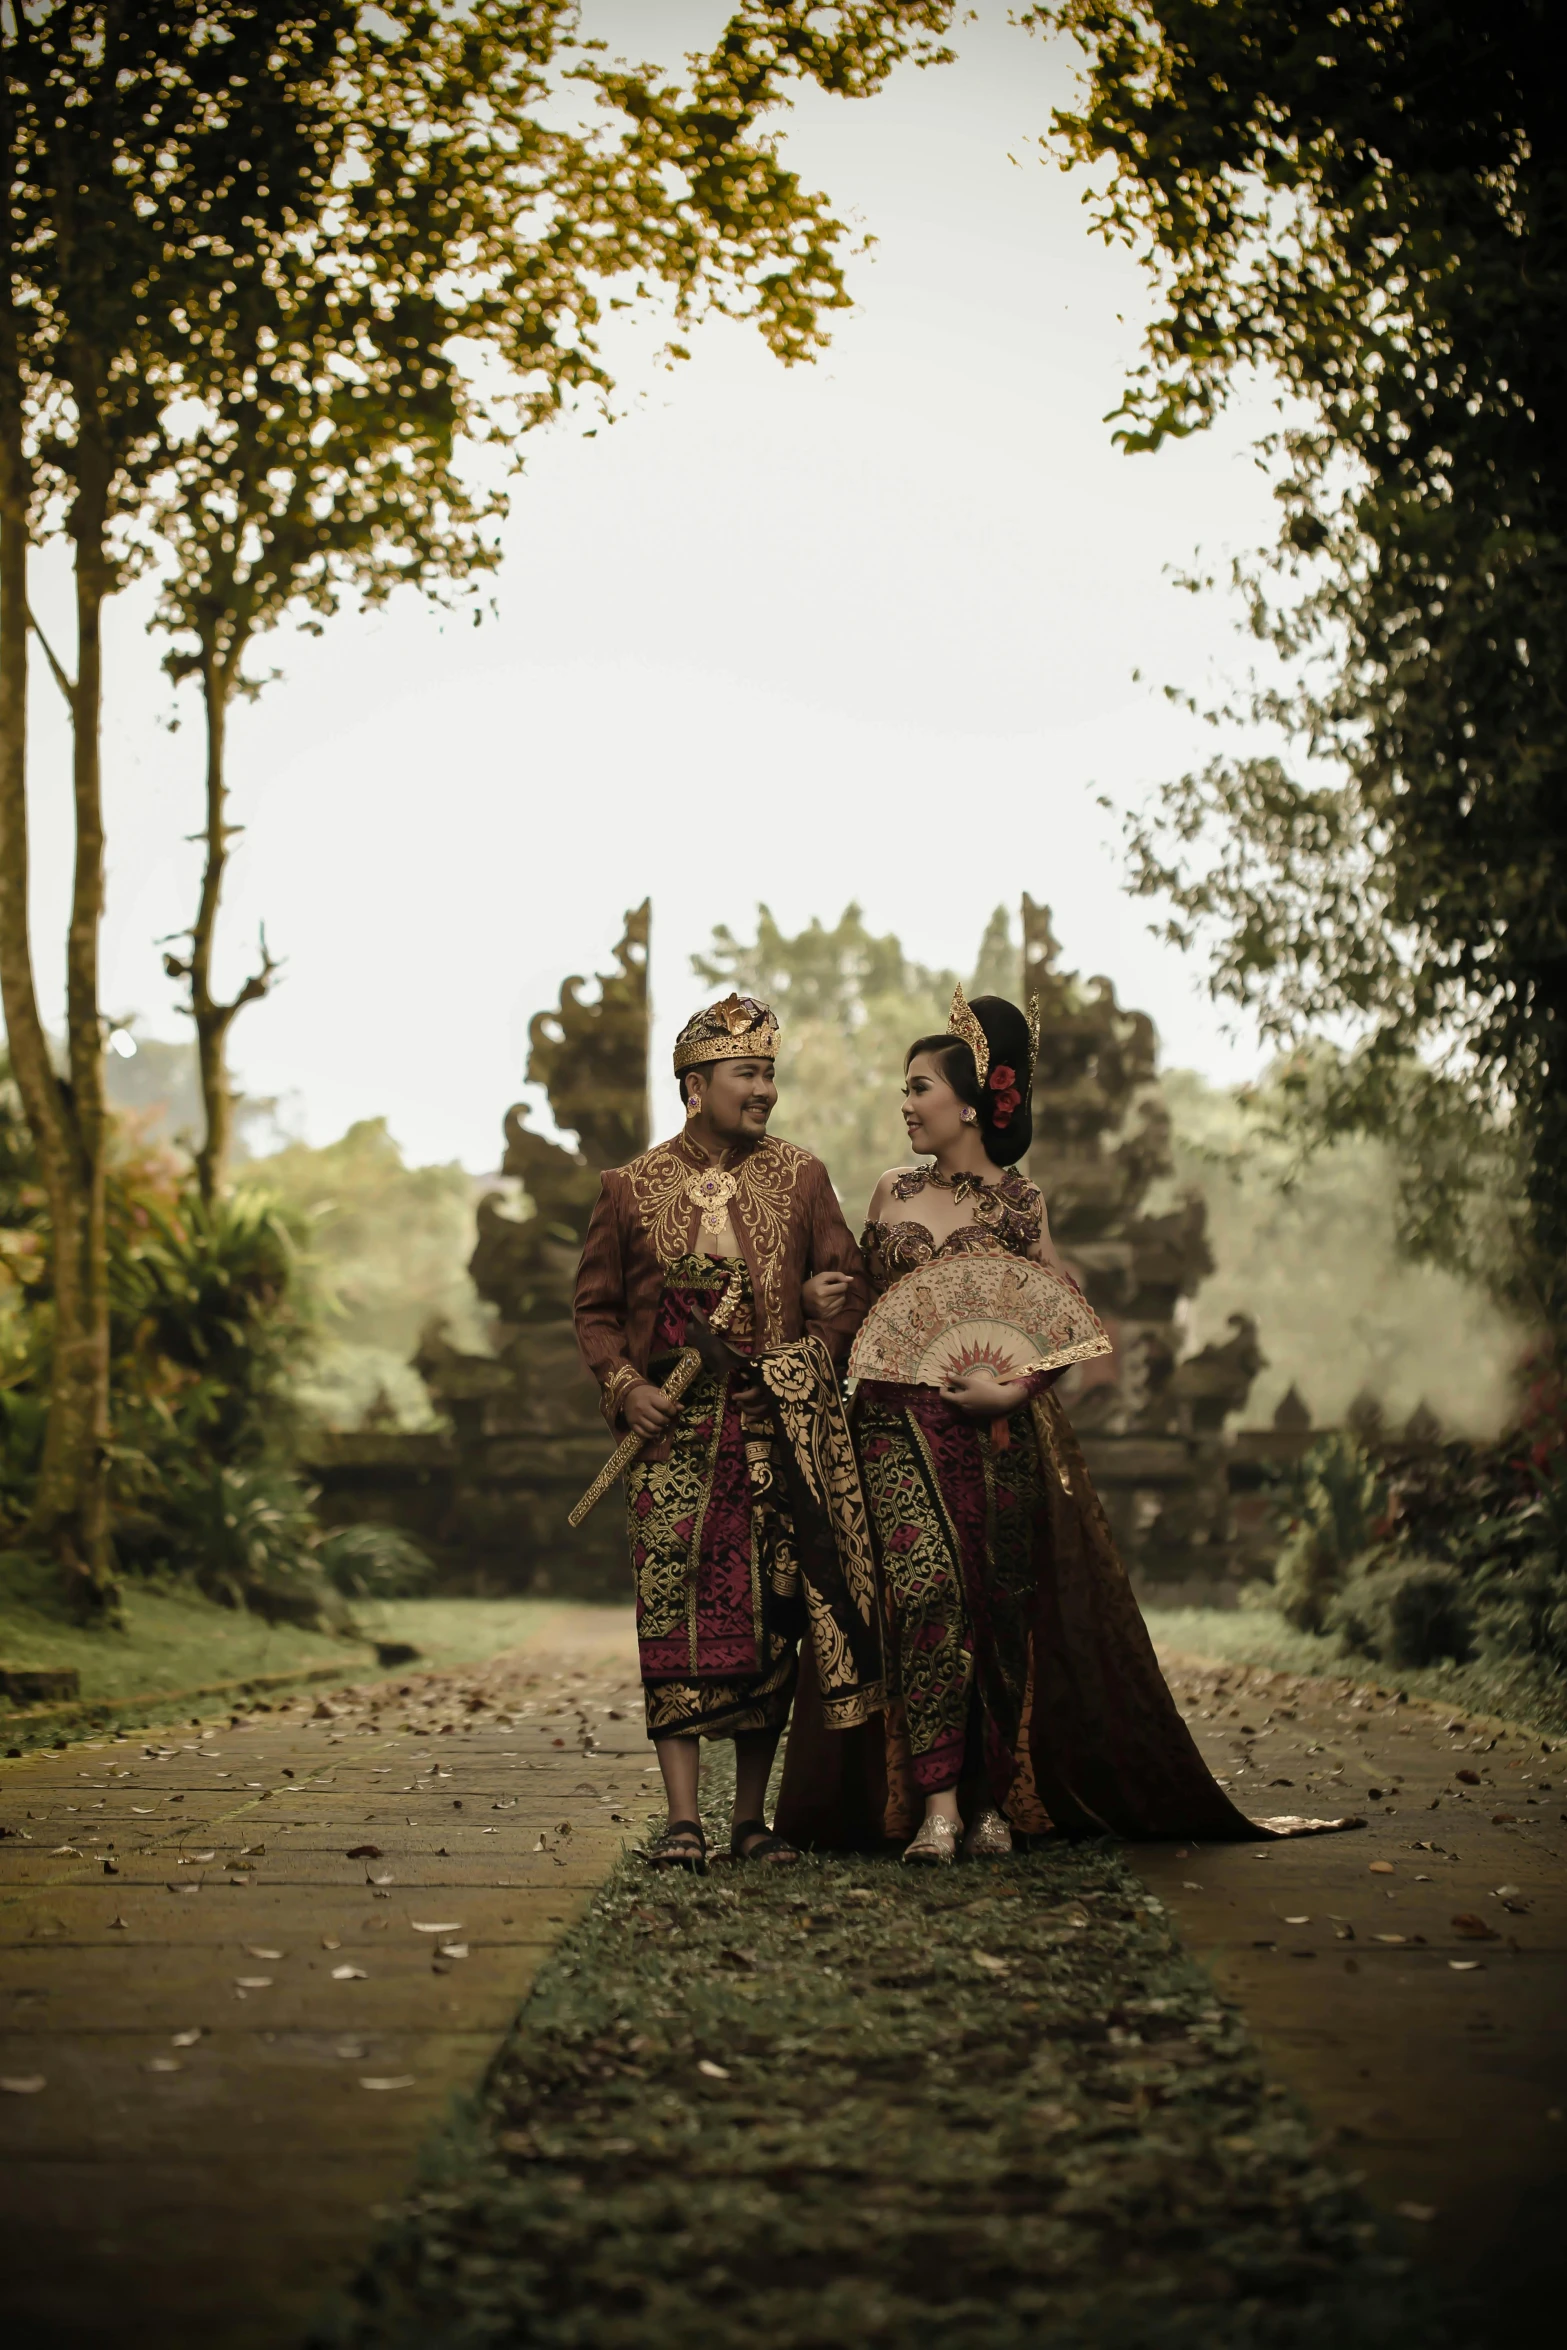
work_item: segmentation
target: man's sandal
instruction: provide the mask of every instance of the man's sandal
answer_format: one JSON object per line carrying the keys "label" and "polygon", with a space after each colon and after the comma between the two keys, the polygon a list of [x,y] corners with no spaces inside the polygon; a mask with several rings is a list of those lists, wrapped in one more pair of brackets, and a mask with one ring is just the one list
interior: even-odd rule
{"label": "man's sandal", "polygon": [[[800,1853],[786,1839],[768,1828],[765,1821],[759,1818],[735,1824],[732,1830],[730,1852],[731,1860],[737,1862],[768,1862],[778,1865],[791,1865],[800,1859]],[[744,1846],[754,1838],[754,1842],[747,1851]]]}
{"label": "man's sandal", "polygon": [[707,1871],[707,1847],[704,1832],[699,1822],[694,1820],[670,1820],[647,1848],[645,1855],[648,1865],[656,1870],[682,1869],[699,1876]]}

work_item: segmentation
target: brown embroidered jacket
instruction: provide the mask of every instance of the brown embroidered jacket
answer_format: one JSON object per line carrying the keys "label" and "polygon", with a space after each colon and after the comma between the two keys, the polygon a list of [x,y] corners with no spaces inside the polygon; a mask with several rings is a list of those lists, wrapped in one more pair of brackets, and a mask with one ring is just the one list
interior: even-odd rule
{"label": "brown embroidered jacket", "polygon": [[[758,1351],[815,1333],[841,1363],[871,1300],[863,1259],[848,1229],[822,1161],[794,1145],[768,1136],[726,1164],[738,1182],[729,1212],[751,1275]],[[686,1192],[689,1179],[710,1165],[705,1155],[682,1135],[603,1175],[580,1263],[574,1297],[578,1348],[601,1390],[601,1406],[612,1427],[628,1388],[646,1372],[666,1267],[697,1246],[701,1204]],[[814,1273],[844,1271],[854,1278],[842,1310],[828,1321],[807,1320],[802,1311],[801,1288]]]}

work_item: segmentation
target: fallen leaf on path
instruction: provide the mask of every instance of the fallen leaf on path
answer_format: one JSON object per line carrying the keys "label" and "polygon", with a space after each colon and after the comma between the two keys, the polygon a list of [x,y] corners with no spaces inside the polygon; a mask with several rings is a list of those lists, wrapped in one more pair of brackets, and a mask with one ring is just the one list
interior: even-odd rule
{"label": "fallen leaf on path", "polygon": [[1378,1860],[1368,1864],[1370,1873],[1388,1874],[1395,1873],[1395,1864],[1384,1860]]}
{"label": "fallen leaf on path", "polygon": [[1476,1786],[1480,1784],[1480,1775],[1471,1768],[1460,1768],[1454,1775],[1462,1783]]}
{"label": "fallen leaf on path", "polygon": [[383,1856],[383,1849],[374,1843],[364,1843],[348,1849],[345,1856],[349,1858],[378,1858]]}
{"label": "fallen leaf on path", "polygon": [[360,2087],[372,2091],[391,2091],[405,2088],[415,2085],[416,2077],[408,2074],[391,2076],[380,2076],[360,2077]]}
{"label": "fallen leaf on path", "polygon": [[1403,1945],[1406,1941],[1406,1936],[1396,1933],[1376,1933],[1371,1938],[1379,1943],[1393,1945]]}
{"label": "fallen leaf on path", "polygon": [[0,2076],[0,2092],[18,2095],[31,2095],[42,2091],[47,2085],[46,2076],[38,2075],[22,2076]]}
{"label": "fallen leaf on path", "polygon": [[171,2045],[184,2048],[198,2044],[202,2036],[200,2027],[179,2032],[171,2036]]}
{"label": "fallen leaf on path", "polygon": [[452,1934],[461,1930],[462,1921],[430,1922],[410,1920],[413,1931],[430,1934]]}
{"label": "fallen leaf on path", "polygon": [[182,1860],[181,1865],[190,1865],[211,1863],[216,1860],[216,1849],[188,1855]]}
{"label": "fallen leaf on path", "polygon": [[1483,1969],[1483,1962],[1471,1960],[1462,1960],[1454,1959],[1448,1961],[1449,1968],[1453,1971],[1475,1971]]}
{"label": "fallen leaf on path", "polygon": [[1491,1825],[1509,1824],[1517,1824],[1517,1815],[1510,1812],[1503,1811],[1492,1815]]}
{"label": "fallen leaf on path", "polygon": [[183,2071],[182,2063],[176,2058],[159,2056],[148,2060],[143,2068],[146,2072],[162,2074],[174,2074]]}
{"label": "fallen leaf on path", "polygon": [[703,2075],[714,2080],[727,2080],[731,2078],[730,2070],[708,2059],[698,2060],[697,2070]]}
{"label": "fallen leaf on path", "polygon": [[438,1946],[440,1956],[452,1960],[466,1959],[469,1955],[469,1945],[465,1943],[453,1943]]}
{"label": "fallen leaf on path", "polygon": [[270,1976],[249,1976],[234,1978],[238,1987],[248,1991],[271,1987],[274,1979]]}
{"label": "fallen leaf on path", "polygon": [[1454,1929],[1467,1939],[1487,1940],[1500,1938],[1499,1934],[1477,1912],[1456,1913],[1450,1921]]}
{"label": "fallen leaf on path", "polygon": [[341,1949],[341,1941],[337,1938],[329,1935],[321,1937],[321,1946],[324,1950],[333,1951]]}
{"label": "fallen leaf on path", "polygon": [[367,1875],[367,1882],[376,1887],[386,1887],[391,1885],[396,1881],[390,1873],[382,1875]]}
{"label": "fallen leaf on path", "polygon": [[346,1963],[331,1969],[332,1980],[343,1981],[367,1978],[366,1971],[351,1964]]}
{"label": "fallen leaf on path", "polygon": [[68,1856],[73,1857],[83,1857],[80,1849],[69,1844],[64,1844],[50,1850],[50,1857]]}
{"label": "fallen leaf on path", "polygon": [[1005,1974],[1011,1972],[1011,1961],[980,1951],[976,1951],[971,1954],[975,1963],[986,1971],[997,1974]]}
{"label": "fallen leaf on path", "polygon": [[242,1947],[248,1955],[261,1960],[274,1961],[281,1960],[285,1955],[283,1950],[259,1946],[246,1945]]}
{"label": "fallen leaf on path", "polygon": [[1309,1915],[1296,1915],[1294,1916],[1286,1916],[1282,1921],[1293,1926],[1298,1926],[1311,1922]]}

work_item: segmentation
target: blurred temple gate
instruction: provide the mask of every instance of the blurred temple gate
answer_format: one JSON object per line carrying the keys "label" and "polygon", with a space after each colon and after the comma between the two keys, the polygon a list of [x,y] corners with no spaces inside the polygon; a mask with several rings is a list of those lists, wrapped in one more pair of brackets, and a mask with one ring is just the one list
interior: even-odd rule
{"label": "blurred temple gate", "polygon": [[611,1449],[593,1382],[580,1363],[571,1315],[576,1267],[603,1169],[619,1166],[648,1146],[648,955],[650,904],[646,901],[627,915],[613,973],[598,976],[596,1000],[584,1001],[579,976],[563,983],[558,1009],[532,1019],[527,1077],[544,1085],[557,1123],[580,1139],[575,1151],[528,1131],[526,1104],[507,1110],[502,1173],[522,1182],[532,1213],[519,1219],[499,1192],[481,1201],[471,1272],[480,1295],[497,1310],[491,1356],[460,1353],[436,1330],[427,1335],[415,1360],[435,1403],[452,1423],[456,1463],[440,1543],[469,1587],[567,1591],[578,1597],[622,1598],[626,1582],[623,1512],[611,1495],[575,1534],[567,1527],[567,1513]]}
{"label": "blurred temple gate", "polygon": [[1169,1115],[1157,1091],[1157,1034],[1148,1015],[1120,1008],[1111,981],[1061,973],[1048,909],[1023,899],[1023,992],[1040,998],[1040,1042],[1033,1097],[1034,1135],[1029,1170],[1046,1194],[1054,1240],[1112,1335],[1114,1355],[1072,1371],[1061,1387],[1123,1556],[1141,1590],[1167,1600],[1219,1598],[1257,1564],[1253,1545],[1238,1541],[1230,1490],[1232,1448],[1225,1424],[1243,1409],[1263,1358],[1252,1319],[1232,1315],[1230,1339],[1182,1357],[1185,1304],[1212,1270],[1205,1202],[1192,1195],[1161,1214],[1143,1205],[1153,1184],[1171,1172]]}
{"label": "blurred temple gate", "polygon": [[[603,1461],[611,1442],[576,1350],[571,1309],[576,1265],[603,1169],[620,1165],[649,1144],[648,902],[628,914],[612,972],[599,977],[592,1001],[577,976],[563,983],[558,1009],[532,1019],[527,1078],[544,1084],[558,1125],[579,1141],[574,1150],[530,1132],[525,1104],[506,1111],[503,1173],[523,1186],[528,1212],[519,1216],[501,1192],[482,1200],[470,1269],[480,1295],[496,1309],[492,1354],[465,1354],[432,1328],[415,1359],[450,1435],[366,1429],[319,1439],[311,1460],[329,1520],[387,1519],[417,1533],[438,1557],[448,1589],[551,1591],[617,1600],[627,1593],[623,1510],[611,1494],[574,1535],[566,1513]],[[1024,994],[1038,993],[1042,1010],[1030,1171],[1046,1192],[1055,1239],[1114,1338],[1114,1356],[1073,1370],[1062,1388],[1129,1569],[1147,1598],[1225,1602],[1245,1575],[1267,1572],[1276,1541],[1271,1521],[1272,1481],[1311,1442],[1309,1415],[1292,1392],[1271,1429],[1230,1431],[1264,1362],[1253,1321],[1235,1315],[1228,1341],[1185,1354],[1185,1307],[1212,1269],[1203,1200],[1190,1196],[1156,1213],[1146,1205],[1152,1187],[1171,1173],[1169,1119],[1157,1083],[1157,1036],[1149,1016],[1120,1007],[1111,981],[1061,973],[1048,909],[1023,899]]]}

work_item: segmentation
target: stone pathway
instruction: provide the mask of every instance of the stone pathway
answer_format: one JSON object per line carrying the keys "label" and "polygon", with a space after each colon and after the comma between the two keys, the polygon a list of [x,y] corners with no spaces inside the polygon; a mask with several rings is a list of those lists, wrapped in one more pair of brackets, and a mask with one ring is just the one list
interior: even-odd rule
{"label": "stone pathway", "polygon": [[[53,2349],[112,2338],[129,2349],[284,2350],[363,2257],[377,2216],[416,2176],[420,2148],[481,2081],[548,1951],[573,1922],[649,1805],[650,1776],[627,1614],[585,1609],[556,1617],[532,1647],[477,1672],[420,1676],[254,1710],[226,1721],[0,1762],[0,2189],[8,2226],[0,2309],[10,2338]],[[1166,1670],[1213,1764],[1249,1810],[1364,1811],[1366,1833],[1267,1847],[1140,1847],[1128,1856],[1254,2030],[1272,2071],[1299,2095],[1422,2261],[1494,2311],[1498,2339],[1518,2338],[1564,2281],[1558,2215],[1567,2167],[1567,1754],[1515,1729],[1355,1686],[1166,1657]]]}
{"label": "stone pathway", "polygon": [[0,2317],[17,2344],[280,2350],[365,2252],[376,2210],[408,2185],[423,2142],[477,2086],[545,1957],[608,1869],[644,1805],[648,1761],[628,1614],[563,1611],[528,1649],[475,1672],[421,1676],[255,1710],[221,1725],[98,1741],[0,1763],[0,2202],[7,2224]]}
{"label": "stone pathway", "polygon": [[1405,2249],[1490,2314],[1499,2340],[1516,2339],[1567,2287],[1559,2217],[1567,2184],[1567,1746],[1502,1724],[1360,1686],[1166,1656],[1160,1659],[1209,1761],[1250,1813],[1360,1811],[1367,1831],[1269,1846],[1135,1847],[1127,1856],[1167,1905],[1186,1945],[1244,2011],[1272,2071],[1298,2094],[1405,2238]]}

